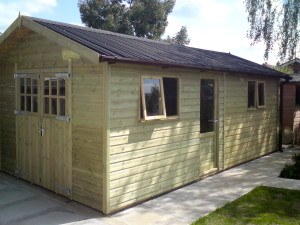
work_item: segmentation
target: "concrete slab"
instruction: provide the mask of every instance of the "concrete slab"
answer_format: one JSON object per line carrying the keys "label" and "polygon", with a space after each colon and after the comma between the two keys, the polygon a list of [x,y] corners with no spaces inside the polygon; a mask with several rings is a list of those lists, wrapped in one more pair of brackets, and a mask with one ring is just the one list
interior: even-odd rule
{"label": "concrete slab", "polygon": [[34,198],[37,195],[33,194],[35,193],[29,192],[20,188],[6,188],[0,190],[0,200],[1,198],[0,205],[0,209],[4,207],[8,207],[12,205],[13,204],[17,204],[15,203],[20,202],[25,201],[25,200]]}
{"label": "concrete slab", "polygon": [[281,178],[275,178],[264,184],[264,186],[279,188],[289,189],[296,190],[300,190],[300,180],[289,179]]}
{"label": "concrete slab", "polygon": [[293,181],[277,177],[285,164],[290,161],[293,152],[300,152],[290,149],[282,153],[275,153],[258,159],[215,175],[139,205],[110,216],[106,216],[94,210],[38,187],[4,174],[0,172],[0,225],[7,225],[16,224],[24,225],[53,224],[92,225],[96,224],[103,225],[182,225],[187,225],[200,217],[204,216],[227,203],[247,193],[257,186],[262,185],[281,187],[285,188],[300,189],[300,181]]}

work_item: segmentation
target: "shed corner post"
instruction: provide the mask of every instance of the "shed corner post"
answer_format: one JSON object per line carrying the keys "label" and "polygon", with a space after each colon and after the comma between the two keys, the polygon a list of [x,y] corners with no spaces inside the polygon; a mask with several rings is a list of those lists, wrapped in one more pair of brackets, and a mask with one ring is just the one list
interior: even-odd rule
{"label": "shed corner post", "polygon": [[111,66],[106,62],[100,62],[103,66],[104,82],[103,92],[104,96],[104,104],[103,111],[104,109],[103,116],[104,114],[103,123],[103,176],[103,201],[102,205],[103,213],[108,214],[110,213],[110,82],[111,72],[110,68]]}

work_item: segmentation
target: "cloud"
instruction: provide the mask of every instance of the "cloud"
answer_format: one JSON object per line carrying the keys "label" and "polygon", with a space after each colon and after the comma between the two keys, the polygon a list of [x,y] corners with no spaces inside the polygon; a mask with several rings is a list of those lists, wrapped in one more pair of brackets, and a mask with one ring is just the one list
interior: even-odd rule
{"label": "cloud", "polygon": [[[169,24],[166,30],[166,35],[172,36],[177,32],[178,32],[181,26],[187,26],[188,34],[191,41],[189,46],[206,49],[218,51],[228,52],[261,64],[264,62],[263,56],[264,52],[264,46],[260,44],[251,47],[251,41],[246,36],[249,26],[243,1],[235,0],[209,0],[177,0],[172,14],[169,15]],[[271,55],[269,62],[273,63],[277,62],[274,54]]]}
{"label": "cloud", "polygon": [[13,0],[15,1],[9,0],[5,0],[0,2],[0,32],[3,32],[17,17],[19,13],[19,12],[23,15],[33,16],[38,13],[49,12],[51,13],[53,9],[57,6],[57,0]]}

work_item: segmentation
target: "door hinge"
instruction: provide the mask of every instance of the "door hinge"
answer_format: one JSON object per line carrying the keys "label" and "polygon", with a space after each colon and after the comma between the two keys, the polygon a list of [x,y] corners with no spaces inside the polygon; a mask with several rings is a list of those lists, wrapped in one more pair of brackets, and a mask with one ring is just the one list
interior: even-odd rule
{"label": "door hinge", "polygon": [[61,72],[63,73],[55,73],[55,77],[58,78],[62,78],[67,79],[71,78],[71,74],[66,72]]}
{"label": "door hinge", "polygon": [[22,111],[14,110],[14,114],[17,115],[27,115],[27,112],[26,111]]}
{"label": "door hinge", "polygon": [[25,74],[21,74],[15,73],[17,74],[13,74],[13,77],[14,79],[19,78],[26,78],[27,75]]}
{"label": "door hinge", "polygon": [[71,117],[65,116],[56,116],[56,119],[61,121],[70,122],[71,122]]}

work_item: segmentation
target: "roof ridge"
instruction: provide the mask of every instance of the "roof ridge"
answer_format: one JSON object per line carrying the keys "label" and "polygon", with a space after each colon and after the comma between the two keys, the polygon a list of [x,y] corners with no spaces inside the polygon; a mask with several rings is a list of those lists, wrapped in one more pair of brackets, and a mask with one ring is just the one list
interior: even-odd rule
{"label": "roof ridge", "polygon": [[131,35],[114,32],[100,29],[83,26],[68,23],[60,22],[46,19],[36,18],[38,17],[22,16],[29,19],[33,21],[39,21],[63,26],[72,27],[72,28],[84,30],[99,33],[111,35],[137,40],[150,42],[154,43],[158,43],[168,45],[174,45],[160,40],[149,39],[149,38],[138,37]]}

